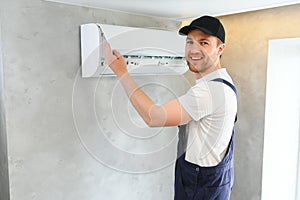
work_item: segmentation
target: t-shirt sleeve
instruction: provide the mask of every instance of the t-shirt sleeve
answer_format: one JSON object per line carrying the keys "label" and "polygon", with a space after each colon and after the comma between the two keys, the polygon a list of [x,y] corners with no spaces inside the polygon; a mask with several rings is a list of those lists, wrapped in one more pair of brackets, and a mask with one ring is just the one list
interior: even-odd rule
{"label": "t-shirt sleeve", "polygon": [[178,99],[181,105],[184,109],[193,119],[193,120],[197,121],[206,116],[210,114],[212,110],[212,97],[208,86],[206,82],[204,82],[194,86],[185,94],[179,97]]}

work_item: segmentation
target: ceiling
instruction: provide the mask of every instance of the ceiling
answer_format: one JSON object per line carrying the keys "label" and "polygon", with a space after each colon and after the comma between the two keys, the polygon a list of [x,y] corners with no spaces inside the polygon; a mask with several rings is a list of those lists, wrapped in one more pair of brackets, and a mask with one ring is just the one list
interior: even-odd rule
{"label": "ceiling", "polygon": [[162,17],[175,20],[183,20],[192,19],[202,15],[206,14],[214,16],[221,16],[225,15],[238,13],[243,12],[263,9],[276,7],[295,4],[300,3],[300,0],[238,0],[240,1],[232,0],[225,1],[221,0],[46,0],[50,1],[63,3],[82,6],[112,10],[142,15]]}

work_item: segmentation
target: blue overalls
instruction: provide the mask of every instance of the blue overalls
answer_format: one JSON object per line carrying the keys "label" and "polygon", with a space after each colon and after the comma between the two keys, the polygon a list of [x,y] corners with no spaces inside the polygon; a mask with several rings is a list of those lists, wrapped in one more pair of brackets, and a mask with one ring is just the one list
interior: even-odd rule
{"label": "blue overalls", "polygon": [[[174,200],[229,200],[234,180],[234,164],[233,160],[234,142],[234,131],[233,129],[229,146],[225,155],[222,161],[218,165],[211,167],[202,167],[195,164],[189,162],[185,160],[185,152],[177,159],[175,169],[175,196]],[[229,82],[220,78],[210,80],[213,81],[221,82],[229,86],[237,94],[235,87]],[[179,146],[177,150],[182,150],[184,147]],[[180,136],[179,137],[179,145],[180,143]],[[180,129],[179,134],[182,132]]]}

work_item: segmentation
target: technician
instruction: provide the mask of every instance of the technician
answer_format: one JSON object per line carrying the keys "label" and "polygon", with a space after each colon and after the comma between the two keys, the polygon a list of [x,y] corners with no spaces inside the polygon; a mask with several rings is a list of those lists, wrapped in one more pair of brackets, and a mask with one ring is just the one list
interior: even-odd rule
{"label": "technician", "polygon": [[217,18],[209,16],[203,16],[194,20],[187,26],[182,27],[178,33],[186,36],[185,57],[190,70],[195,74],[196,80],[196,84],[189,89],[187,93],[162,105],[155,105],[153,101],[140,89],[136,83],[130,76],[126,68],[126,62],[123,56],[115,50],[112,51],[110,46],[107,42],[105,47],[106,61],[119,79],[125,90],[132,104],[149,127],[174,126],[179,126],[179,134],[178,155],[175,168],[175,200],[229,200],[232,189],[234,176],[233,154],[234,134],[233,129],[237,111],[237,101],[236,90],[230,76],[227,72],[225,68],[221,68],[220,58],[225,48],[225,31],[223,25]]}

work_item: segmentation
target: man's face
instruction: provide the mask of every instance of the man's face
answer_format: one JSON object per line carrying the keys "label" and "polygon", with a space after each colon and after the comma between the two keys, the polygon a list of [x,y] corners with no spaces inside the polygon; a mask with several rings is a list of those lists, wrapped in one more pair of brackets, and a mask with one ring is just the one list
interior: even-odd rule
{"label": "man's face", "polygon": [[219,44],[218,42],[218,38],[208,35],[201,31],[197,29],[194,29],[189,32],[186,39],[185,56],[189,67],[192,72],[199,73],[204,73],[216,66],[224,49],[224,44]]}

